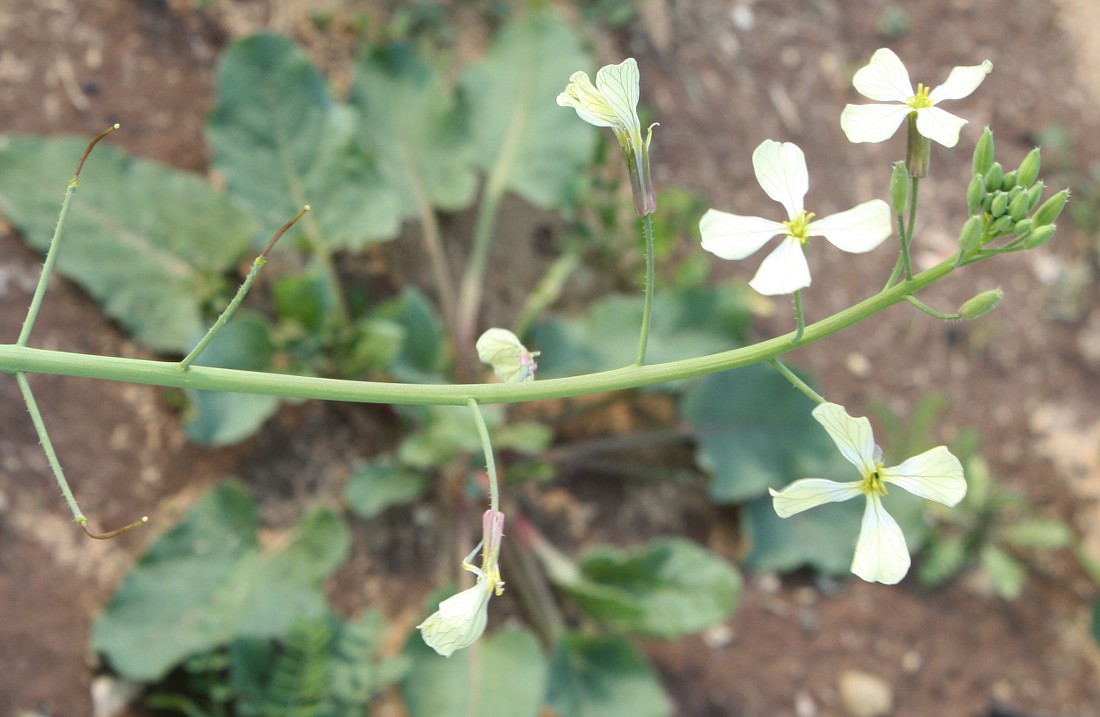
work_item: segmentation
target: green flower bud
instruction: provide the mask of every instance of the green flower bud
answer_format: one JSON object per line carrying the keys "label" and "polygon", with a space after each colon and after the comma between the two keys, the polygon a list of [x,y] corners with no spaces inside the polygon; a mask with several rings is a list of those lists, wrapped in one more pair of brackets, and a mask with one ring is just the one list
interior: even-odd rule
{"label": "green flower bud", "polygon": [[1006,191],[1013,189],[1017,184],[1017,172],[1014,170],[1005,174],[1002,181],[1001,188]]}
{"label": "green flower bud", "polygon": [[1032,216],[1033,222],[1037,227],[1053,224],[1062,211],[1067,200],[1069,193],[1068,189],[1064,189],[1051,197],[1038,208]]}
{"label": "green flower bud", "polygon": [[1008,212],[1015,222],[1023,220],[1027,215],[1029,207],[1028,197],[1026,193],[1021,192],[1009,201]]}
{"label": "green flower bud", "polygon": [[1037,206],[1042,195],[1045,185],[1040,181],[1030,187],[1027,192],[1029,199],[1029,209],[1033,209]]}
{"label": "green flower bud", "polygon": [[972,162],[973,174],[978,175],[985,175],[989,170],[993,163],[994,157],[994,144],[992,132],[987,126],[983,132],[975,148]]}
{"label": "green flower bud", "polygon": [[890,184],[890,191],[892,207],[895,214],[904,214],[908,200],[910,185],[910,178],[904,161],[900,161],[894,164]]}
{"label": "green flower bud", "polygon": [[1035,228],[1028,234],[1023,237],[1022,245],[1027,249],[1033,249],[1049,241],[1055,233],[1056,225],[1050,224],[1049,225],[1039,226]]}
{"label": "green flower bud", "polygon": [[1009,233],[1010,229],[1014,226],[1014,221],[1010,215],[1005,214],[996,219],[989,227],[989,234],[992,236],[997,236]]}
{"label": "green flower bud", "polygon": [[995,217],[999,217],[1003,215],[1007,209],[1009,200],[1008,194],[1002,191],[997,191],[993,196],[990,209],[990,214]]}
{"label": "green flower bud", "polygon": [[1030,218],[1026,218],[1017,222],[1013,228],[1013,232],[1018,235],[1024,235],[1032,229],[1033,223]]}
{"label": "green flower bud", "polygon": [[1021,185],[1026,186],[1030,186],[1036,181],[1040,168],[1040,148],[1035,148],[1027,154],[1017,170],[1017,182]]}
{"label": "green flower bud", "polygon": [[993,192],[1002,188],[1002,183],[1004,178],[1003,169],[1000,163],[994,162],[989,169],[984,175],[987,187],[987,191]]}
{"label": "green flower bud", "polygon": [[986,195],[984,178],[980,175],[975,175],[968,186],[966,193],[968,209],[971,214],[976,213]]}
{"label": "green flower bud", "polygon": [[983,222],[981,216],[971,216],[964,224],[960,233],[959,244],[963,258],[973,255],[980,248],[983,235]]}
{"label": "green flower bud", "polygon": [[987,214],[990,213],[991,208],[994,195],[987,193],[983,198],[980,205],[983,212]]}
{"label": "green flower bud", "polygon": [[967,301],[959,308],[958,313],[961,319],[970,320],[976,319],[987,314],[996,308],[1003,296],[1003,291],[999,288],[983,292],[975,296]]}

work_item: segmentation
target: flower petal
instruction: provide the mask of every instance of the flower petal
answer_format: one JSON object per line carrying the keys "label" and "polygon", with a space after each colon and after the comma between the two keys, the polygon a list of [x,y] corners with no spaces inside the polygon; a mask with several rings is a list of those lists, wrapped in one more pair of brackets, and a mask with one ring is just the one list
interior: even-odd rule
{"label": "flower petal", "polygon": [[911,563],[903,533],[897,523],[886,511],[879,496],[873,493],[868,498],[850,571],[868,582],[878,582],[886,584],[896,584],[906,575]]}
{"label": "flower petal", "polygon": [[811,222],[808,228],[808,236],[824,236],[828,241],[841,250],[853,253],[862,253],[872,250],[881,244],[892,232],[892,215],[890,207],[884,201],[876,199],[866,202],[846,211]]}
{"label": "flower petal", "polygon": [[488,581],[479,579],[474,586],[451,597],[440,603],[439,609],[418,626],[425,642],[439,654],[447,658],[456,651],[472,644],[483,634],[487,621],[487,608],[492,589]]}
{"label": "flower petal", "polygon": [[637,113],[640,91],[640,80],[638,67],[634,58],[629,58],[618,64],[605,66],[597,72],[595,84],[597,89],[603,96],[616,115],[621,126],[640,142],[640,121]]}
{"label": "flower petal", "polygon": [[884,481],[897,485],[918,496],[950,506],[955,506],[965,496],[967,489],[963,468],[959,460],[944,446],[939,446],[909,459],[898,466],[882,470],[881,475]]}
{"label": "flower petal", "polygon": [[779,517],[786,518],[809,509],[828,503],[844,501],[862,494],[859,482],[840,483],[820,478],[808,478],[795,481],[779,491],[768,488],[773,500],[773,507]]}
{"label": "flower petal", "polygon": [[603,96],[592,83],[586,73],[582,71],[577,71],[571,76],[566,89],[557,96],[556,103],[561,106],[573,107],[582,120],[599,127],[610,127],[615,128],[619,126],[619,120],[616,113]]}
{"label": "flower petal", "polygon": [[992,63],[987,59],[979,66],[958,66],[953,68],[946,81],[932,90],[929,94],[929,98],[934,105],[945,100],[960,99],[969,96],[984,80],[992,70]]}
{"label": "flower petal", "polygon": [[710,209],[701,218],[699,226],[704,249],[724,259],[737,260],[745,258],[758,250],[771,238],[777,235],[786,233],[786,227],[781,223],[757,217],[740,216]]}
{"label": "flower petal", "polygon": [[798,146],[791,143],[782,143],[771,140],[765,140],[754,151],[752,159],[755,173],[760,184],[770,198],[782,204],[787,211],[788,219],[793,219],[803,211],[803,200],[808,190],[808,174],[804,154]]}
{"label": "flower petal", "polygon": [[848,139],[852,143],[881,142],[891,137],[905,119],[911,110],[907,105],[858,105],[848,104],[842,112],[840,124]]}
{"label": "flower petal", "polygon": [[854,418],[847,413],[843,406],[826,402],[813,408],[812,415],[825,429],[845,458],[859,469],[862,475],[875,468],[874,460],[875,448],[872,429],[869,420],[864,417]]}
{"label": "flower petal", "polygon": [[868,65],[856,72],[853,78],[853,85],[859,93],[870,99],[882,102],[887,101],[906,102],[914,93],[909,75],[904,65],[894,52],[886,48],[881,48],[874,53]]}
{"label": "flower petal", "polygon": [[778,295],[792,293],[811,284],[809,269],[800,241],[792,237],[787,237],[765,258],[754,277],[748,284],[762,295]]}
{"label": "flower petal", "polygon": [[920,134],[939,143],[947,148],[954,147],[957,143],[961,129],[968,121],[937,107],[930,107],[917,110],[917,129]]}

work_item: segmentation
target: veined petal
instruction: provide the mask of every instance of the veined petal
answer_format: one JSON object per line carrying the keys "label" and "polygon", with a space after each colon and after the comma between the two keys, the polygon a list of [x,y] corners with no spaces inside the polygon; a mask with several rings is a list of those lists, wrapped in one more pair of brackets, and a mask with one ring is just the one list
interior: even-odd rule
{"label": "veined petal", "polygon": [[878,582],[886,584],[897,584],[906,574],[910,565],[910,558],[902,531],[896,522],[886,511],[879,496],[873,493],[868,497],[852,564],[851,571],[859,577],[869,582]]}
{"label": "veined petal", "polygon": [[840,124],[849,141],[855,143],[868,142],[872,143],[884,141],[891,137],[912,110],[906,105],[858,105],[848,104],[842,112]]}
{"label": "veined petal", "polygon": [[828,503],[844,501],[862,494],[859,482],[840,483],[820,478],[799,479],[779,491],[768,488],[773,500],[773,507],[779,517],[786,518],[809,509]]}
{"label": "veined petal", "polygon": [[[608,65],[600,69],[597,73],[595,85],[597,89],[614,112],[620,124],[638,144],[641,140],[640,122],[637,112],[640,90],[640,80],[638,67],[634,58],[629,58],[616,65]],[[635,147],[639,152],[642,147]]]}
{"label": "veined petal", "polygon": [[839,249],[853,253],[862,253],[872,250],[881,244],[892,232],[892,215],[890,207],[884,201],[876,199],[861,204],[849,210],[813,221],[808,226],[808,236],[822,236]]}
{"label": "veined petal", "polygon": [[882,102],[887,101],[906,102],[914,93],[909,75],[904,65],[895,53],[887,48],[881,48],[874,53],[868,65],[856,72],[853,78],[853,85],[859,93],[870,99]]}
{"label": "veined petal", "polygon": [[731,260],[739,260],[751,255],[759,249],[771,238],[788,231],[782,223],[757,217],[740,216],[710,209],[701,218],[699,227],[702,238],[702,248],[724,259]]}
{"label": "veined petal", "polygon": [[488,581],[480,579],[474,586],[451,597],[440,603],[439,609],[418,626],[425,642],[439,654],[447,658],[456,651],[472,644],[483,634],[487,621],[487,605],[493,590]]}
{"label": "veined petal", "polygon": [[557,96],[556,103],[561,106],[573,107],[581,119],[596,126],[618,128],[620,123],[617,114],[604,97],[591,82],[587,74],[581,70],[571,76],[566,89]]}
{"label": "veined petal", "polygon": [[811,284],[809,269],[800,241],[793,237],[788,237],[764,259],[756,274],[749,284],[754,290],[764,295],[778,295],[792,293]]}
{"label": "veined petal", "polygon": [[760,184],[769,197],[783,205],[787,211],[789,219],[793,219],[804,210],[803,201],[808,189],[808,173],[804,155],[801,149],[792,143],[782,143],[771,140],[765,140],[754,151],[752,158],[755,174]]}
{"label": "veined petal", "polygon": [[950,506],[955,506],[965,496],[967,489],[963,468],[959,460],[944,446],[938,446],[907,460],[898,466],[882,470],[880,474],[884,481],[897,485],[918,496]]}
{"label": "veined petal", "polygon": [[980,66],[958,66],[953,68],[946,81],[932,90],[928,96],[933,105],[945,100],[960,99],[969,96],[984,80],[992,70],[992,63],[986,59]]}
{"label": "veined petal", "polygon": [[874,469],[875,448],[872,429],[869,420],[864,417],[854,418],[847,413],[843,406],[827,402],[819,405],[813,409],[812,416],[823,426],[846,460],[859,468],[862,475]]}
{"label": "veined petal", "polygon": [[947,148],[954,147],[957,143],[961,129],[968,121],[937,107],[930,107],[917,110],[917,129],[920,134],[939,143]]}

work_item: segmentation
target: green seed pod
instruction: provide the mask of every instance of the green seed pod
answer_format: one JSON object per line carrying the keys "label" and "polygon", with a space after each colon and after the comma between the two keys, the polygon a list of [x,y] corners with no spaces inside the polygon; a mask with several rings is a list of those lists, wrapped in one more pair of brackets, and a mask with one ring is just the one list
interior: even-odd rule
{"label": "green seed pod", "polygon": [[1068,198],[1069,193],[1068,189],[1064,189],[1051,197],[1038,208],[1032,216],[1033,222],[1035,226],[1040,227],[1054,223],[1062,211]]}
{"label": "green seed pod", "polygon": [[981,205],[982,201],[986,195],[985,183],[982,175],[975,175],[970,182],[966,191],[967,203],[970,214],[976,213]]}
{"label": "green seed pod", "polygon": [[992,236],[998,236],[1007,234],[1014,225],[1014,221],[1010,215],[1005,214],[996,219],[990,226],[989,233]]}
{"label": "green seed pod", "polygon": [[1009,191],[1017,186],[1017,172],[1014,170],[1005,174],[1002,181],[1001,188],[1006,191]]}
{"label": "green seed pod", "polygon": [[983,198],[980,205],[983,212],[987,214],[990,212],[994,195],[987,193]]}
{"label": "green seed pod", "polygon": [[909,197],[910,181],[910,177],[904,161],[900,161],[894,164],[890,184],[890,191],[892,208],[895,214],[904,214]]}
{"label": "green seed pod", "polygon": [[991,203],[990,212],[992,216],[997,217],[1004,215],[1007,209],[1009,201],[1009,197],[1007,193],[1002,191],[998,191],[993,196]]}
{"label": "green seed pod", "polygon": [[1017,182],[1021,185],[1026,186],[1030,186],[1036,181],[1040,168],[1040,148],[1035,148],[1027,154],[1017,170]]}
{"label": "green seed pod", "polygon": [[1042,196],[1045,185],[1041,181],[1032,185],[1027,191],[1029,199],[1029,209],[1034,209],[1038,204]]}
{"label": "green seed pod", "polygon": [[968,300],[961,306],[957,312],[962,319],[967,320],[971,320],[976,319],[987,314],[996,308],[1003,296],[1003,291],[1000,288],[983,292]]}
{"label": "green seed pod", "polygon": [[995,191],[1001,189],[1004,176],[1003,169],[1000,163],[994,162],[989,169],[984,175],[987,187],[987,191]]}
{"label": "green seed pod", "polygon": [[1024,235],[1032,229],[1033,223],[1031,219],[1027,218],[1016,222],[1013,228],[1013,232],[1018,235]]}
{"label": "green seed pod", "polygon": [[989,170],[993,163],[994,157],[994,144],[992,131],[986,126],[974,150],[972,162],[973,174],[978,175],[985,175]]}
{"label": "green seed pod", "polygon": [[1028,249],[1033,249],[1049,241],[1053,236],[1056,229],[1056,225],[1051,224],[1049,225],[1039,226],[1035,228],[1028,234],[1023,237],[1022,245]]}
{"label": "green seed pod", "polygon": [[1027,194],[1021,192],[1009,201],[1008,212],[1015,222],[1023,220],[1027,215],[1029,207],[1028,198]]}
{"label": "green seed pod", "polygon": [[959,242],[961,253],[964,258],[972,255],[980,248],[983,235],[983,222],[981,216],[971,216],[964,224],[961,230],[960,235]]}

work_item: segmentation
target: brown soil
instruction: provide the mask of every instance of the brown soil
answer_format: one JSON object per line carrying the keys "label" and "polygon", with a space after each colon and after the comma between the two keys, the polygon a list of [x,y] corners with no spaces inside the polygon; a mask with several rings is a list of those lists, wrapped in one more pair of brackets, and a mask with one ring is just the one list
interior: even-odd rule
{"label": "brown soil", "polygon": [[[847,144],[836,122],[841,105],[854,99],[849,76],[880,45],[895,48],[917,79],[936,85],[953,65],[993,60],[995,69],[981,90],[955,107],[972,120],[956,152],[933,149],[933,174],[924,185],[916,262],[926,265],[950,253],[966,206],[959,197],[979,128],[992,125],[1002,162],[1018,162],[1050,121],[1072,130],[1079,173],[1100,153],[1100,67],[1088,29],[1100,21],[1086,0],[936,0],[905,4],[911,32],[893,41],[878,34],[890,2],[767,0],[726,3],[650,1],[637,21],[596,40],[601,61],[638,57],[644,98],[661,124],[654,141],[654,176],[658,185],[682,184],[709,197],[715,207],[751,213],[766,201],[750,174],[749,153],[765,137],[797,142],[807,154],[812,181],[809,203],[820,213],[842,209],[880,191],[902,140],[872,146]],[[384,410],[307,404],[282,410],[261,436],[233,449],[206,451],[189,446],[159,389],[37,375],[31,380],[56,447],[84,510],[99,528],[112,528],[148,513],[154,526],[110,542],[89,541],[74,529],[47,468],[14,381],[0,380],[0,708],[59,716],[91,715],[90,685],[95,671],[85,650],[89,625],[136,554],[206,486],[227,474],[242,475],[261,497],[264,518],[273,530],[289,526],[307,503],[334,502],[353,460],[388,435]],[[927,592],[912,577],[898,587],[751,575],[740,609],[725,627],[676,643],[646,644],[681,715],[840,715],[838,681],[845,670],[860,669],[891,684],[898,716],[989,715],[993,706],[1031,715],[1100,716],[1100,656],[1090,637],[1087,611],[1097,592],[1068,555],[1056,555],[1036,566],[1020,600],[1002,602],[972,579]],[[1001,285],[1007,295],[998,311],[974,325],[946,325],[902,306],[792,357],[815,374],[831,399],[865,414],[872,399],[884,399],[902,415],[930,390],[945,391],[952,399],[937,433],[943,441],[974,425],[998,480],[1024,493],[1042,512],[1074,522],[1094,558],[1100,559],[1100,399],[1093,387],[1100,369],[1100,318],[1092,276],[1095,241],[1064,220],[1057,241],[1036,253],[980,265],[929,290],[926,303],[953,308],[978,291]],[[306,0],[220,2],[204,12],[187,0],[51,0],[0,9],[0,131],[92,135],[118,120],[125,128],[110,140],[137,154],[201,173],[208,162],[201,131],[211,100],[216,53],[232,38],[260,28],[289,33],[308,46],[317,62],[338,71],[355,48],[350,37],[319,33],[306,22]],[[564,511],[584,537],[608,508],[621,516],[599,536],[624,544],[666,529],[688,533],[731,557],[736,528],[727,512],[693,508],[687,499],[669,516],[667,490],[611,481],[570,494],[582,480],[568,480],[533,493],[545,512]],[[412,540],[395,521],[356,526],[354,555],[332,586],[336,603],[350,611],[369,602],[406,627],[429,580],[392,567],[433,561],[433,544]],[[37,346],[127,356],[146,355],[105,320],[82,292],[60,279],[53,281],[32,342]],[[821,250],[810,257],[817,282],[806,294],[811,321],[873,292],[894,260],[884,251],[856,259]],[[0,335],[11,341],[19,329],[40,262],[11,232],[0,229]],[[484,38],[465,4],[456,4],[457,55],[476,55]],[[756,327],[761,337],[790,329],[786,304],[777,301],[775,314]],[[530,236],[539,222],[517,205],[509,209],[520,236]],[[725,264],[715,273],[748,277],[753,266]],[[352,2],[311,3],[346,14]],[[1086,277],[1068,292],[1070,276]]]}

